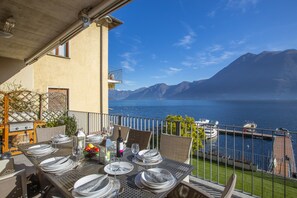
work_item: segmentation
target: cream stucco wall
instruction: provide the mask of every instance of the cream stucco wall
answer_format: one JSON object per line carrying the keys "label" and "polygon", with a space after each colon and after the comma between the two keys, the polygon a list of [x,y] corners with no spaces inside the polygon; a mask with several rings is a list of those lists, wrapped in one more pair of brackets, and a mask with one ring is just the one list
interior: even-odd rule
{"label": "cream stucco wall", "polygon": [[33,80],[33,74],[34,76],[33,68],[34,67],[30,66],[25,67],[25,65],[23,61],[19,60],[0,57],[0,70],[1,68],[0,77],[0,90],[5,91],[9,91],[9,87],[10,88],[14,87],[10,85],[14,84],[17,85],[21,84],[23,88],[30,90],[33,90],[34,83]]}
{"label": "cream stucco wall", "polygon": [[[69,109],[73,110],[91,112],[97,112],[108,113],[108,86],[107,82],[108,68],[108,28],[102,25],[102,39],[100,34],[101,30],[96,24],[92,24],[91,26],[72,39],[69,44],[70,54],[70,58],[64,58],[48,55],[45,56],[33,64],[34,72],[34,89],[43,93],[48,91],[48,88],[65,88],[69,89]],[[100,42],[101,38],[103,46],[100,48]],[[102,109],[100,106],[100,102],[102,99]],[[100,67],[102,61],[102,74]],[[100,49],[103,49],[101,58],[101,55]],[[103,89],[100,92],[100,86]],[[102,98],[99,96],[102,92]],[[102,82],[102,87],[100,85]]]}

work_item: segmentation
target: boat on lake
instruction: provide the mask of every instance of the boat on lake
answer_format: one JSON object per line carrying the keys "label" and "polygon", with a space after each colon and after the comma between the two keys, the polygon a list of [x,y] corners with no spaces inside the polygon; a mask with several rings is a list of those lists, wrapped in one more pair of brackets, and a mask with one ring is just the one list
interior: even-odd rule
{"label": "boat on lake", "polygon": [[257,126],[258,125],[254,122],[246,122],[243,126],[243,132],[255,132],[255,130]]}
{"label": "boat on lake", "polygon": [[276,128],[275,131],[274,135],[277,136],[288,136],[289,138],[290,135],[289,130],[285,128]]}
{"label": "boat on lake", "polygon": [[217,121],[210,120],[206,119],[198,119],[200,120],[196,121],[195,122],[199,128],[203,128],[204,130],[204,134],[205,132],[206,139],[210,139],[216,137],[217,137],[218,133],[218,126],[219,122]]}

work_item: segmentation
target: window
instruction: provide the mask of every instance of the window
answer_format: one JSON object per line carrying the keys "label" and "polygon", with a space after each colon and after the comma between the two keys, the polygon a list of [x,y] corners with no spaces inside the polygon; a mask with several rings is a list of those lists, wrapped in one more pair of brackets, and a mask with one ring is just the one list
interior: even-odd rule
{"label": "window", "polygon": [[55,49],[50,52],[49,54],[62,57],[69,57],[69,42],[66,43],[62,45],[61,45]]}
{"label": "window", "polygon": [[48,109],[51,111],[55,111],[68,110],[69,108],[69,89],[65,88],[48,88],[49,99],[48,102]]}

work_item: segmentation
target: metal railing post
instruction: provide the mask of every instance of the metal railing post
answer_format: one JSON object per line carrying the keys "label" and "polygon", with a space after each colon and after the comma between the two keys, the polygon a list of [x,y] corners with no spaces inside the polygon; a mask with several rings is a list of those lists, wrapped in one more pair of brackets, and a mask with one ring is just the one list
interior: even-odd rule
{"label": "metal railing post", "polygon": [[89,130],[90,122],[89,117],[90,113],[88,111],[87,116],[87,134],[89,134]]}
{"label": "metal railing post", "polygon": [[179,136],[180,136],[180,121],[176,121],[176,135]]}
{"label": "metal railing post", "polygon": [[118,125],[121,125],[122,123],[122,116],[120,114],[118,117]]}

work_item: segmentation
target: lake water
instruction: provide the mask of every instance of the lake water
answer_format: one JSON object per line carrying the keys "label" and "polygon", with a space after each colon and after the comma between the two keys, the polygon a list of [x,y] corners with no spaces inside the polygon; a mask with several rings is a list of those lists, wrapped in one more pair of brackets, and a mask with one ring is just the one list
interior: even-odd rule
{"label": "lake water", "polygon": [[[110,114],[120,114],[138,117],[163,119],[170,114],[194,117],[196,121],[200,118],[206,118],[212,120],[216,120],[223,125],[229,125],[242,126],[247,121],[253,121],[258,124],[258,128],[273,129],[280,127],[286,128],[292,131],[297,131],[297,101],[226,101],[204,100],[125,100],[121,101],[109,101]],[[258,162],[258,165],[267,170],[269,158],[271,154],[273,146],[272,141],[246,138],[243,145],[243,140],[239,137],[234,137],[230,135],[225,136],[221,134],[218,138],[214,139],[211,143],[219,148],[220,152],[227,153],[228,156],[239,155],[240,157],[243,148],[246,157],[254,153],[255,156],[254,161],[265,158],[265,162]],[[292,135],[293,147],[297,148],[297,135]],[[209,140],[205,145],[210,146]],[[297,159],[296,150],[295,152],[295,159]]]}

